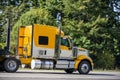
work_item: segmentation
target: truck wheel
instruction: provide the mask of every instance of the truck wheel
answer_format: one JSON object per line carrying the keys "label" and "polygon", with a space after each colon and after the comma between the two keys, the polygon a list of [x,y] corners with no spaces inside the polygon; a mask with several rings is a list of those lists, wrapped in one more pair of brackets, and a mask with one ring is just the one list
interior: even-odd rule
{"label": "truck wheel", "polygon": [[88,61],[83,61],[79,64],[78,68],[78,72],[81,74],[88,74],[90,70],[90,65]]}
{"label": "truck wheel", "polygon": [[19,65],[16,59],[10,58],[11,59],[6,59],[4,62],[4,68],[6,72],[16,72],[18,70],[19,66]]}
{"label": "truck wheel", "polygon": [[71,74],[75,71],[72,69],[66,69],[65,72],[69,74]]}

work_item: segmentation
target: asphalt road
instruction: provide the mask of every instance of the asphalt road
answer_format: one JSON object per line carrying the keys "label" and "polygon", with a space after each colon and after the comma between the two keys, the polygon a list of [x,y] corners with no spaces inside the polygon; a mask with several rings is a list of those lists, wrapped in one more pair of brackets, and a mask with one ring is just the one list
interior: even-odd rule
{"label": "asphalt road", "polygon": [[109,72],[105,71],[103,72],[93,71],[91,72],[87,75],[82,75],[77,72],[75,72],[72,74],[66,74],[64,71],[60,70],[62,71],[56,70],[19,70],[15,73],[12,73],[0,72],[0,80],[120,80],[120,72]]}

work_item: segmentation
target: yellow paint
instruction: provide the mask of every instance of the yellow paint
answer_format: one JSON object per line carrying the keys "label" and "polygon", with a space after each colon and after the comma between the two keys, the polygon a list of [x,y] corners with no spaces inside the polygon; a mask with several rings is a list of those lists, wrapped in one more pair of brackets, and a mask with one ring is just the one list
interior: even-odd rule
{"label": "yellow paint", "polygon": [[75,62],[74,67],[77,71],[79,63],[83,60],[88,60],[93,67],[93,63],[92,61],[88,56],[84,55],[81,55],[79,56],[75,59]]}
{"label": "yellow paint", "polygon": [[[57,34],[58,36],[59,31],[57,27],[50,26],[44,25],[34,24],[34,42],[37,47],[50,48],[55,48],[56,36]],[[38,39],[39,41],[38,37],[41,36],[47,36],[49,38],[48,43],[48,45],[41,45],[37,42],[39,42]],[[64,33],[62,32],[61,36],[64,36]]]}
{"label": "yellow paint", "polygon": [[59,47],[63,50],[68,50],[68,47],[60,45],[62,46]]}
{"label": "yellow paint", "polygon": [[30,65],[32,60],[32,56],[31,58],[25,58],[22,56],[20,56],[21,63],[23,64]]}
{"label": "yellow paint", "polygon": [[28,26],[24,27],[22,25],[19,29],[18,42],[18,55],[20,56],[20,60],[22,64],[25,64],[30,65],[31,63],[32,58],[27,58],[31,56],[31,48],[32,34],[32,26]]}
{"label": "yellow paint", "polygon": [[29,26],[25,27],[20,27],[19,30],[18,45],[18,55],[29,56],[31,56],[31,48],[32,34],[32,26]]}

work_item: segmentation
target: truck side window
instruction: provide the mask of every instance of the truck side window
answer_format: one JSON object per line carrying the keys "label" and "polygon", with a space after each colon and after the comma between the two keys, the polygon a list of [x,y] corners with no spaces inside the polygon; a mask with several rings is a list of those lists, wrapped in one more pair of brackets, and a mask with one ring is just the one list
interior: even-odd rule
{"label": "truck side window", "polygon": [[48,37],[46,36],[39,36],[38,44],[39,43],[41,45],[48,45]]}
{"label": "truck side window", "polygon": [[65,38],[61,38],[61,45],[63,45],[69,47],[69,43],[67,39]]}

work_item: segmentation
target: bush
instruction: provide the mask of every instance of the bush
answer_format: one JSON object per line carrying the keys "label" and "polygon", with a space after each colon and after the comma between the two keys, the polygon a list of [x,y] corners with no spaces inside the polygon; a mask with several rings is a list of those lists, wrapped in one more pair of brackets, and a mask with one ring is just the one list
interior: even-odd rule
{"label": "bush", "polygon": [[114,69],[115,60],[114,55],[113,55],[109,53],[100,53],[102,54],[92,55],[92,56],[94,63],[94,67],[97,69],[101,69],[105,70],[106,68],[106,70],[110,69]]}
{"label": "bush", "polygon": [[5,47],[5,43],[0,43],[0,49],[3,49]]}

